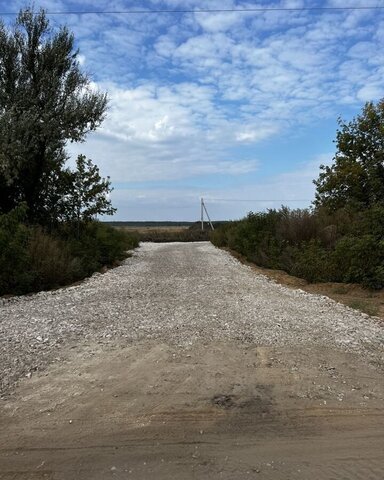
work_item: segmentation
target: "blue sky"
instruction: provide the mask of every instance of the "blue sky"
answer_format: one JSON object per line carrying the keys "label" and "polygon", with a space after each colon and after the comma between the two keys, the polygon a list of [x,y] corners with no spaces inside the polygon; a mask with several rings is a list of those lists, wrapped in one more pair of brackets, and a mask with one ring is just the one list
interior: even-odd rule
{"label": "blue sky", "polygon": [[[72,156],[83,152],[98,164],[104,177],[109,175],[115,189],[111,195],[113,203],[118,209],[115,220],[198,220],[200,197],[204,197],[210,215],[214,220],[240,218],[248,212],[287,205],[293,208],[309,206],[315,194],[312,180],[318,176],[320,164],[330,163],[335,152],[334,140],[339,116],[347,120],[358,114],[366,101],[376,101],[384,96],[384,10],[325,10],[319,11],[273,11],[209,13],[185,13],[54,15],[49,17],[53,26],[66,24],[74,34],[80,52],[79,61],[92,80],[92,87],[108,92],[110,100],[108,115],[100,130],[88,136],[85,143],[68,146]],[[44,7],[49,12],[197,9],[239,9],[259,6],[293,8],[310,7],[384,6],[382,1],[343,0],[313,1],[165,0],[84,0],[80,2],[60,0],[35,0],[35,7]],[[10,12],[25,6],[25,1],[0,1],[0,10]],[[8,23],[12,16],[3,17]]]}

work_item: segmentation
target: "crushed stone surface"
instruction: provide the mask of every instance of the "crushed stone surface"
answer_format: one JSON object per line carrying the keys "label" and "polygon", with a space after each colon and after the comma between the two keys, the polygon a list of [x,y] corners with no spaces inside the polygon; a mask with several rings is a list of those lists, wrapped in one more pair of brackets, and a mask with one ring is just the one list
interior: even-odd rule
{"label": "crushed stone surface", "polygon": [[208,242],[190,243],[143,243],[124,264],[103,274],[96,274],[79,285],[33,295],[0,300],[0,393],[9,390],[21,376],[31,376],[33,371],[42,369],[49,363],[60,360],[59,349],[72,343],[94,341],[104,344],[123,342],[128,344],[146,339],[156,339],[175,345],[187,346],[197,342],[209,342],[213,340],[234,340],[268,346],[320,346],[358,353],[376,367],[382,368],[384,361],[384,329],[379,320],[346,307],[326,297],[284,287],[242,264],[228,253],[216,248]]}

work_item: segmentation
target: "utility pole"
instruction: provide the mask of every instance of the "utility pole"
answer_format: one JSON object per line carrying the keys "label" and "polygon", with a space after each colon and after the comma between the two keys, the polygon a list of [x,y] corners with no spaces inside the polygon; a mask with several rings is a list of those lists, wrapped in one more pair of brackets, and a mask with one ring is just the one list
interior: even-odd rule
{"label": "utility pole", "polygon": [[214,230],[214,228],[209,216],[207,209],[204,202],[203,198],[201,198],[201,229],[203,232],[204,228],[204,210],[207,216],[211,229]]}
{"label": "utility pole", "polygon": [[201,199],[201,229],[203,232],[204,228],[204,202],[202,197]]}

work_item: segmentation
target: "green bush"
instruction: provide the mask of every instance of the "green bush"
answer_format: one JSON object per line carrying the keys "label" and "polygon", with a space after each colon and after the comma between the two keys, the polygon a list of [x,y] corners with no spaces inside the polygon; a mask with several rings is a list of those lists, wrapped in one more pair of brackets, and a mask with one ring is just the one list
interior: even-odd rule
{"label": "green bush", "polygon": [[367,288],[379,289],[384,287],[384,240],[377,240],[374,235],[364,235],[360,237],[347,236],[339,240],[332,255],[332,259],[336,269],[335,280],[345,282],[360,283]]}
{"label": "green bush", "polygon": [[30,271],[33,276],[33,283],[30,289],[35,291],[55,288],[67,284],[79,279],[83,276],[79,259],[72,256],[70,251],[66,242],[47,233],[40,227],[36,227],[31,230],[27,251]]}
{"label": "green bush", "polygon": [[359,283],[368,288],[379,289],[384,287],[384,206],[377,205],[369,209],[359,212],[344,208],[330,214],[322,209],[313,212],[306,210],[293,210],[283,207],[279,210],[270,210],[266,212],[248,214],[243,220],[223,224],[211,234],[211,242],[220,247],[228,247],[242,254],[249,260],[263,267],[281,269],[312,282],[321,282],[330,281]]}
{"label": "green bush", "polygon": [[332,280],[332,266],[329,260],[329,253],[322,245],[320,241],[316,240],[312,240],[302,244],[296,248],[294,257],[295,259],[292,265],[290,273],[298,277],[303,278],[309,282],[324,282]]}
{"label": "green bush", "polygon": [[127,251],[138,246],[138,239],[122,231],[105,225],[99,222],[89,222],[82,224],[63,224],[56,230],[48,232],[40,227],[28,226],[22,222],[25,215],[25,207],[20,207],[5,215],[0,215],[0,295],[9,294],[20,294],[59,287],[84,278],[99,270],[104,266],[114,266],[127,256]]}
{"label": "green bush", "polygon": [[126,257],[126,251],[138,246],[138,241],[132,236],[121,230],[113,228],[99,222],[87,222],[78,229],[76,225],[69,226],[69,230],[68,243],[71,254],[80,259],[84,273],[88,275],[104,266],[112,266]]}
{"label": "green bush", "polygon": [[30,230],[21,222],[24,218],[26,213],[26,208],[22,206],[15,209],[8,214],[0,215],[0,296],[10,292],[21,293],[28,291],[34,280],[34,275],[30,270],[29,266],[28,245],[30,238]]}

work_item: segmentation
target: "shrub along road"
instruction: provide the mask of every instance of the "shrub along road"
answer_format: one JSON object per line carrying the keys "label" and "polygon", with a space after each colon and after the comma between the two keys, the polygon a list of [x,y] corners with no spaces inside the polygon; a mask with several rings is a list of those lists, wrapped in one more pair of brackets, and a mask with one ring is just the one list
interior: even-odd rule
{"label": "shrub along road", "polygon": [[3,396],[0,402],[0,479],[140,479],[199,478],[327,479],[331,478],[380,479],[384,477],[382,450],[384,439],[383,327],[378,320],[347,308],[327,298],[289,289],[272,282],[206,242],[188,244],[144,244],[122,266],[72,287],[14,299],[0,306],[0,354]]}

